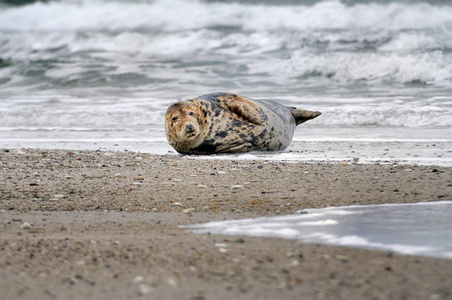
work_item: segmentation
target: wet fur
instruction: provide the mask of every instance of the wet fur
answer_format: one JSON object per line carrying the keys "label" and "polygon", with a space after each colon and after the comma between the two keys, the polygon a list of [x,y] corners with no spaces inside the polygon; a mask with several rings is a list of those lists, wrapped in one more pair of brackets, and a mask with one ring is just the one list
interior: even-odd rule
{"label": "wet fur", "polygon": [[[198,154],[231,153],[253,151],[278,151],[286,149],[291,142],[296,125],[300,124],[310,119],[317,117],[320,113],[287,107],[270,100],[254,100],[241,96],[229,93],[214,93],[201,96],[195,99],[178,102],[173,104],[168,108],[165,119],[165,127],[168,141],[179,153],[188,154]],[[187,132],[187,128],[191,130],[193,126],[194,132]]]}

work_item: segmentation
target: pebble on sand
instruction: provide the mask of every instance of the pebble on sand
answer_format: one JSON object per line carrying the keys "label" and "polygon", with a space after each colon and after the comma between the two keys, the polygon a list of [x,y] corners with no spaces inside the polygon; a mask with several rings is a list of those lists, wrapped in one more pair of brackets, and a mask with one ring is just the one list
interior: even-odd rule
{"label": "pebble on sand", "polygon": [[137,283],[142,282],[144,281],[144,277],[139,275],[137,277],[136,275],[133,279],[133,282]]}
{"label": "pebble on sand", "polygon": [[27,230],[32,228],[31,224],[27,222],[24,222],[21,227],[23,229],[27,229]]}
{"label": "pebble on sand", "polygon": [[178,284],[177,283],[176,279],[175,279],[171,277],[169,278],[168,278],[167,282],[169,286],[176,287],[177,287]]}
{"label": "pebble on sand", "polygon": [[195,212],[195,208],[186,208],[188,209],[184,209],[183,212],[188,214],[189,213],[193,212],[194,210]]}
{"label": "pebble on sand", "polygon": [[139,286],[139,290],[142,295],[146,295],[150,293],[152,291],[152,287],[149,286],[144,284],[140,284]]}

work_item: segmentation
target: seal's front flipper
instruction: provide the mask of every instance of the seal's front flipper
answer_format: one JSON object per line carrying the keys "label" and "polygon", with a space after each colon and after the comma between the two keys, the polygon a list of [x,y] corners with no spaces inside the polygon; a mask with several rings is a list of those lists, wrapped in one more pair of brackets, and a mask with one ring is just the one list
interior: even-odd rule
{"label": "seal's front flipper", "polygon": [[239,145],[228,148],[223,150],[223,152],[228,153],[244,153],[248,151],[252,145],[248,143],[244,143],[244,144]]}
{"label": "seal's front flipper", "polygon": [[263,123],[259,108],[255,102],[248,98],[233,94],[225,93],[218,99],[222,102],[223,106],[236,114],[254,124],[259,125],[263,124]]}
{"label": "seal's front flipper", "polygon": [[216,153],[242,153],[246,152],[250,150],[252,146],[252,144],[248,143],[237,137],[238,138],[233,138],[227,139],[216,145]]}
{"label": "seal's front flipper", "polygon": [[297,125],[298,125],[307,121],[315,118],[322,114],[321,113],[321,112],[305,110],[297,109],[294,107],[290,107],[291,113],[295,120],[296,124]]}

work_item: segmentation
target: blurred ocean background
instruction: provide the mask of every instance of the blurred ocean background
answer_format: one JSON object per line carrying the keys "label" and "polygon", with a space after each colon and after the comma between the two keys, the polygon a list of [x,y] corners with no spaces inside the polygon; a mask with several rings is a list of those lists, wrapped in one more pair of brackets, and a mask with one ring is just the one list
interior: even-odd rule
{"label": "blurred ocean background", "polygon": [[0,0],[0,148],[37,147],[43,148],[129,150],[159,154],[172,153],[164,134],[164,114],[169,103],[217,91],[235,92],[252,98],[270,98],[285,104],[323,112],[322,116],[297,128],[292,146],[283,154],[250,154],[237,157],[252,158],[307,160],[346,160],[358,162],[409,162],[452,166],[452,5],[450,1],[434,1],[282,0],[206,1],[182,0],[88,0],[28,1]]}

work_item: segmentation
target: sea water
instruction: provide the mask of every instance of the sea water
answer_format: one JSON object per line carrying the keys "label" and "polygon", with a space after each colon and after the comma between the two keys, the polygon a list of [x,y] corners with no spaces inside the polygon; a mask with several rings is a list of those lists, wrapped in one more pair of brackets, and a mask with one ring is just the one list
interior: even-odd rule
{"label": "sea water", "polygon": [[[271,98],[289,106],[321,111],[321,116],[298,127],[291,145],[284,153],[256,154],[235,157],[313,161],[401,162],[452,166],[452,6],[449,1],[424,1],[284,0],[206,1],[196,0],[109,0],[12,1],[0,0],[0,148],[37,147],[42,148],[130,150],[158,154],[174,153],[165,138],[164,119],[166,108],[173,102],[217,91],[233,92],[253,98]],[[11,2],[31,2],[23,5],[12,5]]]}
{"label": "sea water", "polygon": [[356,247],[393,252],[401,254],[428,256],[452,259],[452,201],[441,201],[410,204],[393,204],[335,207],[316,209],[308,209],[300,211],[298,215],[294,215],[213,222],[198,225],[186,226],[193,228],[193,232],[229,235],[261,236],[296,239],[302,242],[327,244]]}

